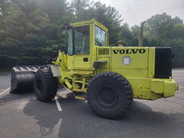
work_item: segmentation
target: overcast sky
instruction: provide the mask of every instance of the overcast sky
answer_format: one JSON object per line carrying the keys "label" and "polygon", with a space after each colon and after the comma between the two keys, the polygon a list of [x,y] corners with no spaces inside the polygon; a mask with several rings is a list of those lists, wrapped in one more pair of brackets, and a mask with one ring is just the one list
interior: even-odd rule
{"label": "overcast sky", "polygon": [[130,27],[136,24],[137,25],[141,24],[139,23],[141,22],[148,19],[149,18],[153,15],[160,14],[164,12],[165,12],[173,17],[177,16],[183,20],[184,20],[184,0],[94,0],[96,1],[100,1],[108,6],[110,5],[111,6],[115,7],[116,10],[118,10],[122,17],[123,21],[123,23],[127,22],[130,26]]}

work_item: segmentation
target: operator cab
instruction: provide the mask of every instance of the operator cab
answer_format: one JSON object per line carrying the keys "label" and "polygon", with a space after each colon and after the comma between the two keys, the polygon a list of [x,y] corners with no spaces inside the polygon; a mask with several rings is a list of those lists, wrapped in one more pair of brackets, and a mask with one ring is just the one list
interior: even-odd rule
{"label": "operator cab", "polygon": [[[92,64],[95,57],[96,51],[96,46],[104,47],[108,45],[108,33],[108,29],[101,24],[95,20],[89,20],[91,21],[87,21],[78,23],[74,23],[69,27],[68,32],[69,37],[68,38],[68,68],[71,69],[78,69],[91,70],[93,69]],[[73,63],[70,64],[71,61],[76,61],[72,64]]]}

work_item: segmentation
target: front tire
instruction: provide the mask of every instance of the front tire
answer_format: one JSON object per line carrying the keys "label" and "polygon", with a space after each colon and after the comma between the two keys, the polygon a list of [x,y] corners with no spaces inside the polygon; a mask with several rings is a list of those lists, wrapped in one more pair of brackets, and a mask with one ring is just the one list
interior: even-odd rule
{"label": "front tire", "polygon": [[34,84],[34,89],[36,96],[38,100],[46,102],[50,101],[55,97],[57,90],[58,85],[57,80],[57,78],[53,77],[52,73],[50,69],[51,68],[44,67],[46,68],[40,69],[38,70],[35,75]]}
{"label": "front tire", "polygon": [[87,97],[88,103],[92,109],[97,115],[102,117],[107,118],[113,119],[118,118],[124,115],[128,110],[130,108],[133,101],[133,94],[132,89],[128,81],[121,75],[117,73],[111,72],[106,72],[93,77],[93,78],[90,82],[87,89]]}

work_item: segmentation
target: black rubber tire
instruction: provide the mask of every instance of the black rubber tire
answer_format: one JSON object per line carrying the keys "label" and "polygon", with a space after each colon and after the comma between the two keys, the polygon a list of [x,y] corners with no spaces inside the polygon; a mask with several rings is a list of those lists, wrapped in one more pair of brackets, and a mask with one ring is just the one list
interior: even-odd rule
{"label": "black rubber tire", "polygon": [[116,119],[122,117],[129,109],[130,108],[133,101],[133,94],[131,86],[127,80],[126,78],[125,78],[121,75],[117,73],[111,72],[104,72],[92,78],[92,79],[88,85],[87,90],[87,97],[88,103],[89,105],[96,114],[101,117],[112,119]]}
{"label": "black rubber tire", "polygon": [[36,72],[34,82],[34,89],[37,99],[41,101],[46,102],[51,101],[55,96],[57,91],[58,85],[57,78],[53,77],[52,73],[49,67],[40,69]]}

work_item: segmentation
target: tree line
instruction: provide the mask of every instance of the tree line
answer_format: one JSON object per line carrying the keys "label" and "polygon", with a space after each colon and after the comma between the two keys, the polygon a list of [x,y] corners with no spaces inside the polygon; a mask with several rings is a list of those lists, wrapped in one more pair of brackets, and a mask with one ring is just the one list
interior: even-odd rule
{"label": "tree line", "polygon": [[[69,23],[86,20],[95,19],[101,23],[109,29],[109,35],[110,45],[115,46],[118,40],[122,40],[124,46],[138,46],[138,40],[140,27],[136,25],[131,27],[126,23],[124,23],[119,12],[114,7],[108,6],[100,2],[95,2],[88,0],[73,0],[69,3],[68,1],[64,0],[1,0],[0,5],[0,68],[11,67],[17,65],[35,65],[44,64],[47,59],[52,55],[55,50],[59,49],[66,52],[67,50],[67,36],[62,34],[61,28],[65,23]],[[166,13],[162,13],[153,16],[147,20],[144,29],[144,33],[143,46],[172,47],[174,57],[173,62],[174,67],[184,67],[184,57],[183,53],[184,49],[184,22],[178,17],[172,17]]]}

